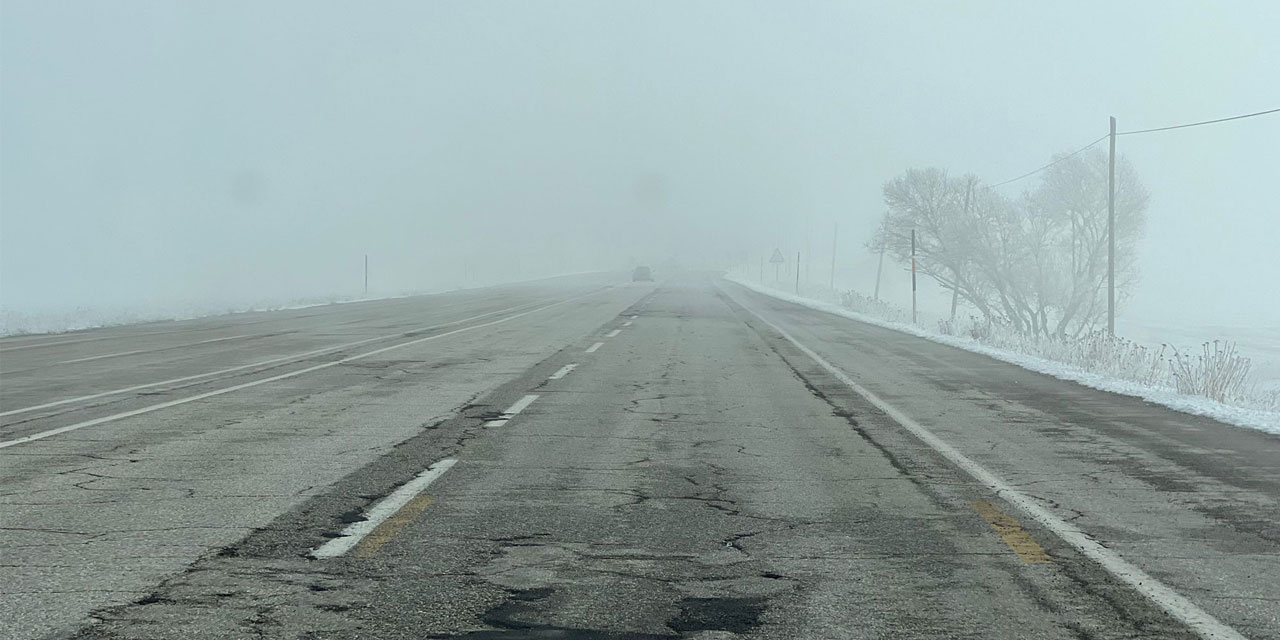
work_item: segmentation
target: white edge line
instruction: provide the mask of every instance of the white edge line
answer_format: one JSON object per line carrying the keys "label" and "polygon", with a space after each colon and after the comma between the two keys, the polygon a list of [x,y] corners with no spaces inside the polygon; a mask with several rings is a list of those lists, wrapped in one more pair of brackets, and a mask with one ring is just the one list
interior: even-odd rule
{"label": "white edge line", "polygon": [[[203,399],[222,395],[243,389],[297,376],[408,346],[502,323],[595,294],[604,290],[599,290],[546,305],[491,321],[384,347],[338,360],[328,362],[269,377],[153,405],[117,414],[110,415],[41,432],[6,441],[0,441],[0,449],[39,440],[63,433],[101,424]],[[461,321],[447,323],[456,324]]]}
{"label": "white edge line", "polygon": [[578,363],[572,363],[564,366],[549,377],[548,380],[555,380],[562,379],[577,367]]}
{"label": "white edge line", "polygon": [[0,345],[0,353],[4,353],[32,348],[55,346],[105,340],[113,338],[115,336],[103,336],[69,340],[54,341],[50,342],[15,344],[13,347]]}
{"label": "white edge line", "polygon": [[[136,350],[132,351],[122,352],[74,359],[53,363],[59,365],[80,363],[116,357],[121,357],[143,353],[148,353],[148,350]],[[186,347],[191,345],[182,345]]]}
{"label": "white edge line", "polygon": [[0,417],[29,412],[89,400],[161,386],[180,383],[263,366],[289,362],[365,344],[404,336],[409,333],[431,330],[482,318],[528,306],[524,304],[446,323],[415,329],[408,332],[378,336],[301,353],[294,354],[219,370],[107,391],[94,394],[76,397],[0,412]]}
{"label": "white edge line", "polygon": [[241,335],[219,338],[152,349],[144,349],[86,357],[70,360],[62,361],[54,364],[72,364],[145,353],[151,353],[174,350],[232,340],[255,337],[261,337],[267,334],[247,334]]}
{"label": "white edge line", "polygon": [[345,344],[328,347],[300,354],[296,354],[205,373],[138,385],[89,395],[76,397],[0,412],[0,416],[5,416],[29,412],[63,405],[131,392],[154,387],[180,383],[237,371],[287,362],[363,344],[386,338],[378,337]]}
{"label": "white edge line", "polygon": [[586,349],[585,353],[592,353],[596,351],[603,346],[604,342],[597,342],[587,349]]}
{"label": "white edge line", "polygon": [[1104,392],[1138,398],[1181,413],[1209,418],[1233,427],[1255,430],[1274,435],[1280,435],[1280,411],[1231,405],[1203,397],[1180,394],[1175,389],[1153,387],[1042,356],[1031,355],[1008,348],[993,347],[964,336],[948,336],[931,332],[925,327],[883,320],[815,299],[798,296],[730,276],[723,279],[752,292],[842,318],[917,337],[984,356],[1028,370]]}
{"label": "white edge line", "polygon": [[1054,515],[1030,498],[1013,487],[853,380],[849,376],[755,311],[742,306],[769,326],[824,369],[980,483],[1095,562],[1114,577],[1144,596],[1171,616],[1189,627],[1203,639],[1248,640],[1245,636],[1215,618],[1184,597],[1091,538],[1081,530]]}
{"label": "white edge line", "polygon": [[615,337],[620,334],[621,330],[622,329],[615,329],[611,331],[604,337],[610,338]]}
{"label": "white edge line", "polygon": [[452,458],[440,460],[408,482],[398,488],[366,512],[364,520],[353,523],[344,529],[339,536],[310,551],[309,555],[314,558],[323,559],[341,556],[353,548],[370,533],[386,520],[397,512],[455,464],[457,460]]}

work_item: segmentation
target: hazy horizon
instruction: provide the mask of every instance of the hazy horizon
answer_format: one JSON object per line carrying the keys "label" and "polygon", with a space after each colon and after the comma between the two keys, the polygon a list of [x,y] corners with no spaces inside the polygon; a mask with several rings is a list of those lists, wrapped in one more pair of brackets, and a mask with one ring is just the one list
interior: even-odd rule
{"label": "hazy horizon", "polygon": [[[0,12],[0,310],[49,314],[76,308],[140,309],[361,294],[363,256],[369,254],[371,295],[388,295],[647,263],[719,266],[802,250],[816,282],[829,277],[832,226],[838,224],[837,280],[866,291],[873,283],[875,258],[864,248],[884,210],[881,185],[911,167],[936,166],[996,183],[1029,171],[1104,134],[1111,114],[1124,132],[1280,107],[1280,6],[1273,3],[1082,3],[1066,7],[1006,2],[924,3],[378,3],[57,3],[9,1]],[[1280,260],[1272,251],[1280,226],[1272,190],[1280,169],[1280,115],[1120,139],[1119,147],[1152,193],[1138,285],[1120,316],[1129,321],[1280,327]],[[1011,195],[1035,183],[1030,179],[1000,188]]]}

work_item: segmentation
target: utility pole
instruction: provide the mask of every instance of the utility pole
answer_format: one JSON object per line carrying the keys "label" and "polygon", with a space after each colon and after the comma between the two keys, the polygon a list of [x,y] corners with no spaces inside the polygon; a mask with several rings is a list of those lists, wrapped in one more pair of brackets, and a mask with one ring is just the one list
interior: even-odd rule
{"label": "utility pole", "polygon": [[797,251],[796,267],[796,279],[795,292],[798,296],[800,293],[800,264],[801,252]]}
{"label": "utility pole", "polygon": [[[950,321],[954,322],[957,311],[958,301],[958,290],[960,283],[960,276],[959,272],[953,270],[953,279],[952,288],[953,292],[951,304],[950,317]],[[967,221],[970,205],[970,201],[974,183],[971,179],[967,184],[964,202],[964,212],[965,218]]]}
{"label": "utility pole", "polygon": [[834,291],[834,280],[836,263],[838,231],[838,222],[833,224],[833,236],[832,251],[831,264],[830,283],[829,288]]}
{"label": "utility pole", "polygon": [[811,225],[806,224],[806,243],[805,254],[807,259],[804,267],[805,273],[804,275],[806,284],[810,283],[812,274],[811,273],[813,252],[812,249],[812,232]]}
{"label": "utility pole", "polygon": [[882,246],[880,252],[876,277],[876,281],[873,299],[878,301],[884,257],[888,241],[887,230],[888,215],[886,212],[884,223],[884,230],[882,236]]}
{"label": "utility pole", "polygon": [[911,264],[912,286],[912,322],[914,326],[917,322],[917,290],[916,267],[916,238],[915,229],[911,230]]}
{"label": "utility pole", "polygon": [[1115,169],[1116,147],[1116,132],[1117,124],[1116,119],[1113,115],[1110,119],[1110,140],[1108,194],[1108,332],[1110,336],[1115,336],[1115,248],[1116,244],[1115,233]]}
{"label": "utility pole", "polygon": [[364,297],[367,298],[368,296],[368,256],[369,255],[365,254],[364,259]]}

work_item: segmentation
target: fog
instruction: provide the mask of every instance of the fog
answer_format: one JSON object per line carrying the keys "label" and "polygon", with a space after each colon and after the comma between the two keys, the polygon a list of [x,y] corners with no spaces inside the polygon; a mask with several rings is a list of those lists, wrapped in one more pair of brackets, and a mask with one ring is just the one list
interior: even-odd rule
{"label": "fog", "polygon": [[[1124,132],[1280,107],[1280,5],[1273,3],[1096,2],[1057,7],[1025,2],[690,3],[298,2],[76,3],[5,1],[0,22],[0,308],[11,314],[50,314],[75,309],[137,312],[228,308],[363,295],[363,257],[369,256],[370,295],[396,295],[652,263],[660,275],[678,266],[722,268],[801,250],[811,280],[829,278],[833,226],[839,225],[836,257],[838,284],[870,291],[876,257],[865,247],[884,211],[882,185],[910,167],[936,166],[999,183],[1104,135],[1113,114]],[[1280,114],[1122,139],[1119,145],[1151,192],[1146,236],[1139,249],[1140,279],[1122,319],[1280,328],[1277,181],[1280,176]],[[892,265],[886,294],[902,296],[901,267]],[[1000,187],[1013,195],[1030,181]]]}

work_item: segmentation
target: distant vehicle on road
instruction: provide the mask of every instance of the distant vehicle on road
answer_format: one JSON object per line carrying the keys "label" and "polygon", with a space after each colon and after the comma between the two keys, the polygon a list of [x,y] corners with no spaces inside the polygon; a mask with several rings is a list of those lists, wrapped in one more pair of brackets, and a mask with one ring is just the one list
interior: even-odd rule
{"label": "distant vehicle on road", "polygon": [[654,281],[650,267],[646,266],[637,266],[633,273],[633,282],[646,281]]}

